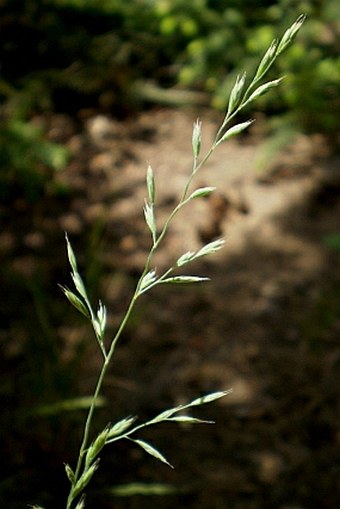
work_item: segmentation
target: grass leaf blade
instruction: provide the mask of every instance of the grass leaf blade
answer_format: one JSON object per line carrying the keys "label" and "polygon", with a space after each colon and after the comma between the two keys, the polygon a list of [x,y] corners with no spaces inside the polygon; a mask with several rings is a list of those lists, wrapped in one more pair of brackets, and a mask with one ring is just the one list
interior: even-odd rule
{"label": "grass leaf blade", "polygon": [[231,393],[232,391],[230,388],[229,390],[223,391],[219,391],[212,393],[206,395],[199,398],[197,398],[191,402],[188,406],[188,407],[197,406],[209,403],[219,399]]}
{"label": "grass leaf blade", "polygon": [[180,423],[199,424],[213,424],[216,422],[209,420],[204,420],[197,418],[185,415],[179,415],[181,416],[170,417],[166,420]]}
{"label": "grass leaf blade", "polygon": [[149,443],[139,439],[130,439],[138,445],[143,449],[150,455],[154,457],[160,461],[166,464],[171,468],[174,468],[162,454],[155,448],[149,444]]}
{"label": "grass leaf blade", "polygon": [[147,169],[147,184],[148,196],[151,204],[154,204],[155,200],[155,185],[153,171],[151,165],[149,165]]}
{"label": "grass leaf blade", "polygon": [[83,303],[81,299],[70,290],[66,287],[60,286],[64,294],[70,303],[81,313],[87,318],[90,319],[91,317],[86,305]]}
{"label": "grass leaf blade", "polygon": [[107,436],[107,440],[111,439],[120,435],[121,435],[130,428],[132,424],[136,421],[136,417],[129,417],[121,420],[116,423],[109,428]]}
{"label": "grass leaf blade", "polygon": [[210,187],[210,186],[208,187],[203,187],[196,190],[192,193],[188,199],[188,201],[194,199],[201,197],[205,197],[209,195],[217,188],[213,187]]}
{"label": "grass leaf blade", "polygon": [[[219,141],[219,143],[224,142],[235,136],[236,136],[242,132],[250,126],[254,121],[255,120],[248,120],[250,121],[243,122],[232,127],[227,130],[224,134]],[[251,100],[250,98],[249,101]]]}
{"label": "grass leaf blade", "polygon": [[175,276],[173,277],[167,278],[158,282],[163,283],[171,283],[178,284],[197,283],[207,281],[210,279],[206,277],[194,276]]}

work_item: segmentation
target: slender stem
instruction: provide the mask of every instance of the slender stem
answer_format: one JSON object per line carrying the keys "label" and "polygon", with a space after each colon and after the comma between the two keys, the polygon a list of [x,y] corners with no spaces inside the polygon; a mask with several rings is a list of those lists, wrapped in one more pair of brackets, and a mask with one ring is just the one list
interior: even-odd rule
{"label": "slender stem", "polygon": [[118,340],[130,316],[136,301],[138,295],[136,290],[130,302],[129,306],[119,327],[111,343],[109,351],[103,363],[97,382],[95,390],[85,423],[82,441],[79,452],[77,464],[75,472],[75,479],[70,490],[67,501],[66,509],[71,509],[72,503],[74,499],[73,493],[73,489],[80,477],[84,454],[88,446],[89,436],[93,417],[97,400],[101,390],[105,376],[114,352]]}
{"label": "slender stem", "polygon": [[101,389],[108,365],[108,360],[106,359],[103,364],[101,371],[99,375],[96,387],[88,413],[85,424],[84,428],[83,437],[79,452],[77,465],[75,472],[75,478],[74,482],[71,487],[69,495],[67,500],[67,504],[66,509],[70,509],[74,498],[73,495],[73,489],[76,483],[79,478],[83,460],[84,451],[86,450],[88,442],[91,425],[92,420],[98,396]]}
{"label": "slender stem", "polygon": [[109,351],[107,355],[107,364],[109,364],[113,355],[116,345],[129,319],[135,304],[138,297],[138,289],[141,279],[140,277],[140,279],[134,294],[130,302],[129,306],[121,323],[111,343],[111,345]]}
{"label": "slender stem", "polygon": [[[147,271],[151,260],[150,255],[145,265],[145,267],[136,287],[136,289],[126,312],[114,337],[111,342],[109,350],[105,357],[97,382],[95,390],[85,423],[82,441],[79,452],[77,464],[75,472],[75,478],[70,490],[69,496],[68,496],[66,509],[71,509],[71,506],[74,499],[73,492],[74,487],[79,479],[83,462],[83,457],[88,445],[90,431],[97,400],[101,390],[105,376],[115,350],[116,345],[129,319],[139,294],[139,290],[142,279]],[[154,251],[151,249],[150,254]]]}
{"label": "slender stem", "polygon": [[199,163],[195,160],[192,172],[188,180],[178,204],[171,213],[167,219],[153,247],[150,252],[146,266],[149,267],[152,258],[154,253],[165,236],[168,229],[169,225],[177,214],[185,204],[189,201],[187,197],[190,186],[195,176],[199,170],[208,160],[214,151],[217,145],[217,137],[211,147],[207,153]]}

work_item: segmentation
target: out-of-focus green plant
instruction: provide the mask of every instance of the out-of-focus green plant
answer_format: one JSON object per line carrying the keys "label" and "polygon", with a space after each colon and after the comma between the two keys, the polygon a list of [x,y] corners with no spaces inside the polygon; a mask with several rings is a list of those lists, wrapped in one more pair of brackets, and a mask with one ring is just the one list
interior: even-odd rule
{"label": "out-of-focus green plant", "polygon": [[184,4],[182,0],[163,0],[157,3],[157,12],[161,19],[160,26],[162,33],[178,38],[185,35],[189,38],[185,48],[177,57],[178,69],[178,82],[184,86],[200,88],[212,93],[212,105],[218,109],[225,108],[225,101],[234,81],[236,69],[240,65],[249,70],[253,69],[259,56],[286,22],[287,18],[295,16],[296,10],[306,12],[309,19],[309,25],[299,42],[288,50],[285,59],[278,61],[276,69],[286,76],[286,84],[280,93],[261,98],[258,105],[263,112],[278,115],[289,111],[289,119],[283,121],[287,126],[292,123],[297,127],[307,132],[323,132],[336,142],[334,133],[338,133],[340,125],[340,104],[339,100],[340,70],[339,42],[340,38],[340,19],[338,15],[338,1],[332,0],[314,2],[306,1],[279,0],[268,5],[261,3],[240,1],[211,3],[203,0]]}
{"label": "out-of-focus green plant", "polygon": [[[258,108],[269,114],[282,115],[288,111],[292,112],[294,125],[308,132],[325,132],[331,139],[339,130],[340,108],[338,94],[340,83],[340,59],[339,55],[340,25],[337,0],[277,0],[273,2],[211,0],[130,0],[53,0],[32,2],[28,0],[3,0],[2,5],[0,58],[2,71],[0,94],[13,109],[23,111],[54,109],[73,112],[88,106],[108,108],[116,114],[138,108],[140,97],[152,102],[152,90],[141,87],[137,98],[135,84],[146,78],[161,89],[192,89],[208,94],[214,107],[222,111],[240,66],[251,73],[264,50],[278,31],[283,30],[288,20],[296,18],[298,12],[306,12],[310,24],[298,44],[288,51],[285,59],[277,64],[276,71],[286,76],[286,85],[278,95],[261,98]],[[157,103],[162,96],[156,93],[154,99]]]}
{"label": "out-of-focus green plant", "polygon": [[66,160],[66,152],[58,146],[45,142],[42,134],[28,122],[32,113],[46,111],[63,111],[74,113],[88,106],[108,109],[117,115],[136,109],[145,101],[184,104],[202,96],[177,93],[188,89],[204,93],[204,101],[223,111],[240,65],[250,73],[277,31],[282,29],[287,19],[296,17],[296,12],[306,12],[310,22],[301,39],[287,51],[286,57],[273,65],[273,70],[285,76],[285,84],[280,93],[259,98],[257,108],[272,116],[270,146],[261,160],[276,152],[299,131],[325,133],[334,146],[339,142],[340,114],[339,90],[340,84],[340,59],[339,55],[340,25],[337,0],[278,0],[271,4],[240,0],[227,1],[191,0],[129,0],[53,0],[32,2],[28,0],[4,0],[1,5],[0,28],[0,60],[1,70],[0,85],[1,115],[6,121],[0,128],[1,200],[8,199],[19,190],[31,199],[40,195],[49,177],[49,168],[62,167]]}
{"label": "out-of-focus green plant", "polygon": [[21,1],[3,0],[0,22],[2,43],[0,53],[1,68],[0,93],[13,110],[26,114],[33,110],[55,109],[74,112],[83,107],[97,105],[122,107],[130,84],[136,77],[153,71],[159,64],[164,41],[156,40],[154,25],[156,21],[152,7],[148,0],[125,2],[118,0],[103,1],[99,0],[53,0],[32,2],[28,0]]}
{"label": "out-of-focus green plant", "polygon": [[9,203],[15,198],[22,197],[29,200],[35,200],[41,196],[45,190],[47,185],[51,179],[51,172],[60,169],[66,164],[69,155],[67,149],[60,145],[46,140],[43,135],[42,131],[31,123],[21,120],[13,119],[3,123],[0,127],[0,203]]}
{"label": "out-of-focus green plant", "polygon": [[340,251],[340,232],[335,232],[330,234],[329,234],[323,238],[323,241],[325,245],[332,249],[336,251]]}
{"label": "out-of-focus green plant", "polygon": [[336,141],[339,132],[340,122],[340,101],[339,97],[340,81],[340,55],[339,51],[340,29],[340,20],[338,15],[338,23],[335,16],[333,21],[326,8],[321,14],[319,19],[315,18],[311,20],[303,40],[290,50],[286,63],[281,63],[281,70],[287,74],[286,86],[282,96],[283,103],[292,114],[298,125],[302,126],[306,132],[315,132],[320,130]]}

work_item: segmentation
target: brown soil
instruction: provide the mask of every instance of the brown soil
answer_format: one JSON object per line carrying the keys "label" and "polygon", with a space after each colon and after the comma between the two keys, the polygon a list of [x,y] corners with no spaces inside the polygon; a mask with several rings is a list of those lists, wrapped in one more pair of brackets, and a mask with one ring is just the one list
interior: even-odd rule
{"label": "brown soil", "polygon": [[[232,388],[233,393],[217,403],[198,410],[197,415],[216,420],[215,426],[179,427],[162,426],[141,435],[156,445],[177,468],[170,470],[127,442],[105,454],[97,488],[101,507],[139,509],[181,507],[200,509],[335,509],[340,506],[339,473],[339,396],[340,268],[338,250],[329,247],[325,239],[340,231],[340,163],[336,156],[328,157],[321,139],[300,137],[265,173],[255,166],[262,143],[254,131],[250,136],[221,146],[197,179],[196,186],[212,185],[218,188],[209,199],[196,200],[181,212],[153,263],[159,272],[184,252],[201,247],[203,243],[222,236],[226,238],[225,249],[186,270],[212,278],[208,284],[184,287],[172,286],[155,289],[142,300],[123,339],[104,391],[109,403],[104,420],[137,413],[142,418],[210,391]],[[63,200],[52,195],[33,208],[21,200],[15,202],[1,233],[1,250],[7,267],[16,278],[24,278],[33,296],[39,280],[46,277],[48,290],[54,282],[68,283],[62,231],[67,230],[94,292],[108,305],[112,332],[119,323],[147,254],[150,239],[142,216],[146,166],[151,163],[156,177],[157,217],[160,224],[173,207],[191,169],[191,133],[194,114],[162,110],[140,114],[137,119],[119,123],[101,115],[84,118],[81,131],[67,117],[52,117],[47,125],[51,138],[66,142],[74,156],[68,167],[54,178],[57,186],[67,186],[71,193]],[[60,320],[55,331],[60,366],[77,366],[77,388],[87,395],[93,386],[98,363],[94,347],[83,343],[84,329]],[[13,319],[10,326],[1,332],[5,359],[15,365],[29,339],[27,325]],[[117,485],[134,483],[159,484],[175,489],[171,495],[118,497],[106,492]],[[36,439],[47,457],[55,448],[50,438],[64,433],[56,461],[73,461],[68,455],[67,427]],[[210,114],[203,118],[203,146],[207,148],[218,125]],[[24,404],[43,403],[39,389]],[[60,299],[58,292],[53,290],[48,299]],[[28,458],[17,462],[24,472]],[[48,399],[63,392],[48,392]],[[33,440],[28,432],[24,440]]]}

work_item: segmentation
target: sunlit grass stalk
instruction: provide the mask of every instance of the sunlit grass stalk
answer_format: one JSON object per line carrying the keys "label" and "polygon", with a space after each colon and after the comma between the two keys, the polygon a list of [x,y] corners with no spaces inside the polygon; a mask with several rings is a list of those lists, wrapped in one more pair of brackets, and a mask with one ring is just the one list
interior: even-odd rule
{"label": "sunlit grass stalk", "polygon": [[277,58],[293,41],[304,20],[304,16],[300,16],[294,24],[286,31],[281,39],[273,41],[260,63],[250,84],[246,87],[246,74],[238,76],[231,92],[225,117],[209,149],[200,160],[202,125],[198,119],[194,124],[192,138],[193,163],[192,169],[177,204],[171,212],[161,228],[157,225],[157,218],[155,213],[156,189],[154,174],[151,166],[147,168],[146,183],[148,196],[145,202],[144,211],[145,220],[151,234],[152,243],[142,271],[127,309],[115,334],[107,348],[104,339],[106,328],[106,309],[100,301],[96,312],[92,307],[83,281],[79,273],[75,254],[67,236],[66,241],[68,257],[71,268],[71,274],[76,292],[62,286],[67,299],[91,322],[103,359],[95,389],[85,422],[76,466],[74,472],[68,464],[64,466],[71,485],[65,509],[83,509],[85,505],[84,492],[98,466],[100,453],[104,446],[122,439],[132,441],[146,452],[167,465],[172,466],[164,456],[153,445],[133,436],[142,429],[163,422],[211,423],[182,413],[187,409],[214,401],[228,394],[231,390],[215,392],[165,411],[149,421],[133,426],[136,417],[130,417],[106,426],[91,443],[91,430],[95,410],[107,371],[112,362],[116,346],[130,318],[139,297],[159,284],[199,283],[209,278],[198,276],[178,275],[178,269],[201,257],[213,254],[222,248],[224,242],[221,238],[210,242],[197,251],[189,251],[183,254],[167,269],[160,276],[152,266],[153,259],[167,233],[172,222],[183,207],[193,200],[211,194],[215,187],[203,187],[190,192],[195,177],[200,169],[204,166],[219,145],[242,132],[250,126],[253,119],[228,127],[236,115],[261,95],[278,85],[282,78],[259,84]]}

